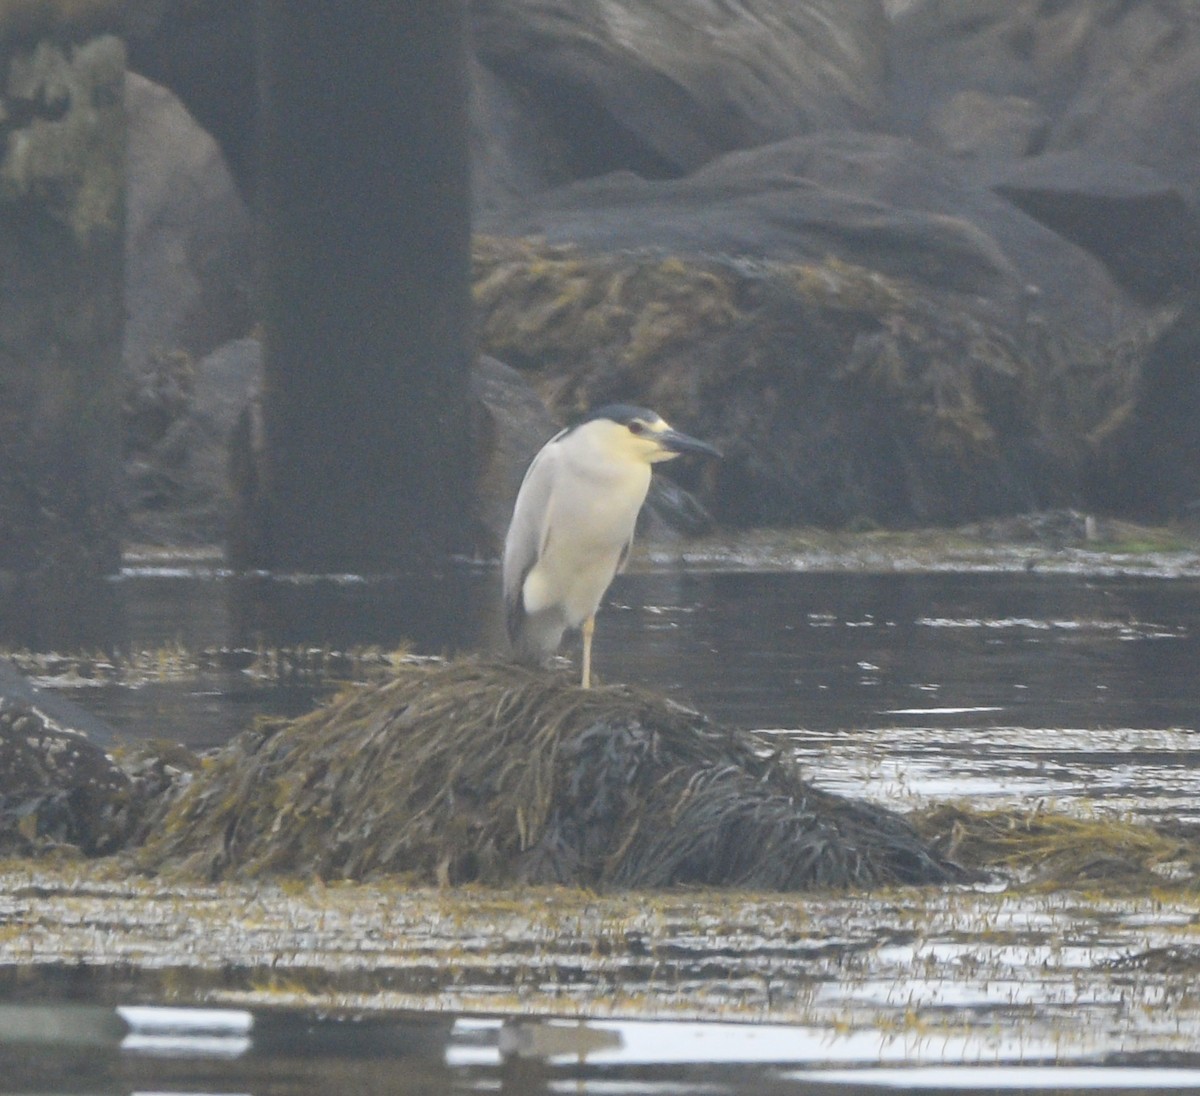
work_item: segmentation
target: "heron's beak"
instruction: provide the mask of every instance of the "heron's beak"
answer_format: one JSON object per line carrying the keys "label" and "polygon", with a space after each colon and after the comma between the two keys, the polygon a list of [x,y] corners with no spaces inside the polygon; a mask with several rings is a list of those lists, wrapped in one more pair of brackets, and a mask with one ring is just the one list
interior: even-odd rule
{"label": "heron's beak", "polygon": [[657,441],[663,449],[675,454],[686,453],[695,453],[719,459],[723,456],[716,448],[700,440],[672,429],[668,429],[657,436]]}

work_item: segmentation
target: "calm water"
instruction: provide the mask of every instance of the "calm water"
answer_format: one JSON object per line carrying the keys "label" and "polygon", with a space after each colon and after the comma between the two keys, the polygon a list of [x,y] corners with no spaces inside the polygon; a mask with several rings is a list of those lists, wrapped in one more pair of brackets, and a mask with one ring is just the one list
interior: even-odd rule
{"label": "calm water", "polygon": [[[1166,811],[1200,821],[1200,612],[1200,579],[1101,576],[1017,573],[927,574],[681,572],[622,575],[598,620],[594,659],[600,680],[634,682],[659,689],[730,724],[769,731],[810,762],[812,778],[836,790],[902,802],[985,796],[1001,801],[1086,799],[1115,809],[1151,815]],[[262,711],[293,714],[307,710],[322,691],[321,674],[259,671],[245,663],[258,648],[391,650],[405,644],[427,654],[502,647],[496,574],[483,568],[414,587],[396,580],[239,578],[201,567],[179,571],[131,568],[110,590],[116,602],[110,644],[131,666],[123,670],[50,663],[39,676],[133,737],[173,737],[198,748],[222,743]]]}
{"label": "calm water", "polygon": [[[1038,573],[908,574],[706,572],[623,575],[598,622],[595,658],[601,680],[634,682],[663,690],[725,722],[767,731],[802,757],[812,778],[829,788],[900,805],[956,798],[1200,819],[1200,582],[1191,578],[1102,577]],[[1119,1031],[1104,1054],[1055,1060],[1053,1048],[1021,1054],[1021,1066],[972,1066],[972,1039],[917,1053],[900,1033],[833,1037],[832,1030],[766,1026],[394,1018],[360,1023],[323,1022],[315,1015],[136,1011],[57,1010],[64,1022],[27,1028],[0,1007],[0,1092],[470,1092],[634,1094],[1011,1090],[1200,1091],[1198,1063],[1191,1055],[1124,1055]],[[200,747],[225,741],[259,711],[304,711],[322,691],[309,675],[260,676],[223,651],[276,647],[393,648],[410,641],[418,652],[440,653],[498,645],[496,575],[481,569],[412,589],[398,581],[240,579],[201,567],[177,571],[132,568],[110,588],[103,634],[126,668],[110,671],[99,656],[81,678],[77,661],[46,664],[41,678],[134,737],[175,737]],[[963,1003],[965,1022],[989,1023],[986,993]],[[10,647],[31,644],[26,621],[6,638]],[[32,644],[60,634],[60,624],[42,625]]]}

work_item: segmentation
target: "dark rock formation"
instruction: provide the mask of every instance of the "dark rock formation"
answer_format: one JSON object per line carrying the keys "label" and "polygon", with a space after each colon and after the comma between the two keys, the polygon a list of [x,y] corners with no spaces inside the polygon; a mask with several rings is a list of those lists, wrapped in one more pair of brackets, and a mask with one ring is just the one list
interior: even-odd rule
{"label": "dark rock formation", "polygon": [[927,139],[932,147],[965,161],[1008,162],[1034,153],[1043,144],[1047,118],[1041,108],[1031,100],[1017,95],[996,95],[968,88],[953,94],[930,113],[926,121]]}
{"label": "dark rock formation", "polygon": [[1200,497],[1200,369],[1200,300],[1192,296],[1164,324],[1142,356],[1142,362],[1126,391],[1126,400],[1108,424],[1093,467],[1089,502],[1143,520],[1159,522],[1182,517],[1194,525]]}
{"label": "dark rock formation", "polygon": [[172,91],[219,145],[245,198],[252,200],[255,192],[258,142],[256,120],[257,78],[253,33],[255,8],[241,0],[121,0],[116,22],[128,44],[131,69]]}
{"label": "dark rock formation", "polygon": [[[695,321],[708,298],[687,278],[671,293],[661,278],[653,291],[655,319],[623,297],[629,316],[563,335],[573,287],[532,314],[488,296],[486,349],[532,376],[555,421],[569,418],[591,397],[643,398],[683,422],[733,435],[765,413],[773,445],[786,418],[788,444],[724,468],[725,483],[690,483],[729,520],[959,521],[1004,509],[1070,505],[1172,515],[1194,498],[1186,455],[1197,448],[1190,361],[1197,268],[1197,140],[1187,104],[1200,97],[1200,16],[1190,6],[1153,0],[912,0],[765,0],[751,4],[474,0],[470,5],[474,199],[483,230],[577,242],[596,257],[649,248],[631,264],[674,255],[712,265],[753,297],[766,283],[758,262],[825,265],[830,257],[909,285],[902,295],[922,299],[925,319],[914,329],[885,385],[847,386],[866,356],[898,353],[888,314],[821,342],[827,312],[792,320],[804,361],[821,360],[822,402],[807,387],[767,384],[753,398],[740,387],[743,346],[728,329],[715,336],[734,393],[713,384],[718,352],[680,326],[678,357],[645,351],[635,329],[660,341],[670,311]],[[165,93],[134,79],[128,353],[139,371],[126,393],[136,537],[179,542],[215,535],[225,503],[211,477],[216,433],[189,420],[197,359],[247,327],[243,217],[209,139],[185,125]],[[253,198],[255,66],[249,8],[232,0],[94,0],[81,4],[20,0],[0,16],[0,40],[31,42],[45,36],[80,45],[107,28],[124,36],[134,69],[171,87],[223,148],[242,193]],[[488,453],[509,446],[496,411],[476,414],[488,500],[475,547],[494,541],[504,506],[490,495],[523,461],[490,467]],[[740,324],[760,315],[737,298]],[[804,471],[777,472],[784,460],[806,461]],[[510,404],[524,433],[523,396]]]}
{"label": "dark rock formation", "polygon": [[258,340],[246,338],[224,345],[197,363],[180,353],[160,362],[157,373],[147,376],[131,394],[127,404],[126,492],[129,516],[129,537],[142,543],[209,544],[222,542],[229,530],[231,504],[230,441],[241,414],[260,389],[262,356]]}
{"label": "dark rock formation", "polygon": [[1200,225],[1195,204],[1180,187],[1163,179],[1154,170],[1126,162],[1111,162],[1095,154],[1076,151],[1030,157],[996,170],[988,179],[993,190],[1058,234],[1095,254],[1125,288],[1143,300],[1154,302],[1169,300],[1196,289],[1200,280]]}
{"label": "dark rock formation", "polygon": [[954,98],[966,90],[993,96],[1014,96],[1027,100],[1046,119],[1029,152],[1081,150],[1102,156],[1104,160],[1140,164],[1196,194],[1196,160],[1200,142],[1192,120],[1200,110],[1200,11],[1190,4],[1119,0],[954,0],[919,0],[897,17],[892,41],[890,102],[894,124],[902,131],[925,137]]}
{"label": "dark rock formation", "polygon": [[104,856],[144,839],[154,820],[182,784],[200,767],[200,759],[182,746],[166,742],[149,743],[132,751],[123,751],[115,728],[58,693],[35,686],[10,662],[0,658],[0,855],[31,857],[47,855]]}
{"label": "dark rock formation", "polygon": [[982,187],[962,180],[956,164],[907,140],[871,134],[840,133],[795,139],[723,157],[684,180],[653,182],[623,174],[577,184],[544,194],[520,209],[479,219],[481,230],[513,235],[543,236],[550,242],[575,242],[593,251],[659,247],[668,253],[796,260],[823,260],[827,255],[915,282],[947,296],[947,307],[979,311],[1014,331],[1022,330],[1031,312],[1100,340],[1113,336],[1135,313],[1100,261]]}

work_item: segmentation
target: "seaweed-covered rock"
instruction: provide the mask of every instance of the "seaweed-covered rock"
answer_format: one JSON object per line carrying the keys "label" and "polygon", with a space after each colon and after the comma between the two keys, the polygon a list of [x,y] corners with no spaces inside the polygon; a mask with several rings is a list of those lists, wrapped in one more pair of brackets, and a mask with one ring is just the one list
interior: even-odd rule
{"label": "seaweed-covered rock", "polygon": [[131,782],[104,750],[76,731],[57,726],[34,703],[5,697],[0,703],[0,855],[31,856],[66,847],[90,856],[111,853],[122,845],[130,829],[134,799]]}
{"label": "seaweed-covered rock", "polygon": [[1030,319],[1075,329],[1093,341],[1110,338],[1139,315],[1098,259],[980,184],[966,178],[958,161],[904,139],[872,133],[834,132],[794,138],[722,156],[683,179],[641,179],[627,172],[586,180],[542,193],[522,206],[477,218],[482,231],[498,235],[543,237],[550,243],[573,243],[593,253],[653,247],[680,256],[730,255],[743,259],[817,262],[831,257],[914,283],[950,313],[984,315],[1013,335],[1022,333]]}
{"label": "seaweed-covered rock", "polygon": [[689,883],[771,889],[948,881],[964,878],[962,870],[932,854],[905,819],[887,809],[820,791],[756,737],[720,727],[666,699],[624,687],[581,690],[564,679],[500,663],[466,660],[445,664],[402,665],[393,681],[343,692],[327,706],[295,721],[270,724],[246,732],[209,762],[177,799],[139,855],[141,867],[218,878],[281,874],[315,875],[324,879],[360,879],[383,873],[407,873],[424,882],[550,882],[629,887]]}
{"label": "seaweed-covered rock", "polygon": [[692,257],[644,251],[599,254],[526,240],[480,237],[475,244],[475,287],[480,339],[487,350],[525,373],[564,419],[590,406],[623,398],[654,407],[681,428],[715,441],[727,458],[715,466],[678,473],[719,521],[734,526],[958,523],[1001,513],[1075,505],[1094,465],[1096,437],[1120,406],[1142,359],[1141,334],[1119,353],[1043,324],[1032,324],[1018,336],[967,312],[946,308],[944,300],[924,288],[846,262]]}

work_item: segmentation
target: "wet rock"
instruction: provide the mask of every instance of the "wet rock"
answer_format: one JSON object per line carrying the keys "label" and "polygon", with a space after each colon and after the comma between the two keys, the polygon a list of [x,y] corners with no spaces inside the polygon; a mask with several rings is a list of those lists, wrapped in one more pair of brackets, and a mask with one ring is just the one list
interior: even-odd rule
{"label": "wet rock", "polygon": [[622,687],[581,690],[563,679],[502,664],[459,661],[441,665],[401,665],[393,681],[348,691],[308,717],[246,732],[212,759],[175,801],[138,855],[143,869],[176,871],[212,879],[285,874],[347,880],[401,872],[422,882],[556,882],[605,887],[654,887],[688,883],[773,889],[952,881],[967,877],[951,863],[932,856],[903,817],[880,807],[822,792],[803,779],[793,765],[751,735],[727,730],[664,698]]}
{"label": "wet rock", "polygon": [[59,731],[70,732],[87,737],[93,745],[106,748],[114,746],[118,741],[118,733],[111,725],[70,700],[51,691],[37,687],[6,659],[0,659],[0,705],[17,706],[36,712],[38,718],[48,722]]}
{"label": "wet rock", "polygon": [[35,857],[51,853],[99,856],[113,853],[144,834],[176,790],[200,767],[199,759],[186,748],[169,742],[153,742],[125,754],[118,730],[56,691],[37,687],[8,660],[0,659],[0,855]]}
{"label": "wet rock", "polygon": [[[493,84],[480,89],[480,99],[494,101],[497,90],[522,105],[517,124],[491,130],[491,141],[508,149],[486,160],[523,164],[523,175],[558,182],[624,169],[659,178],[688,173],[721,153],[820,129],[873,128],[881,117],[887,25],[879,0],[775,0],[717,8],[700,0],[619,0],[615,2],[476,0],[471,11],[473,45]],[[484,107],[490,118],[503,123],[504,107]]]}
{"label": "wet rock", "polygon": [[1096,254],[1124,287],[1149,302],[1167,300],[1200,282],[1200,223],[1195,206],[1182,189],[1142,165],[1111,161],[1095,154],[1078,151],[1034,156],[1000,169],[988,180],[993,190],[1063,237]]}

